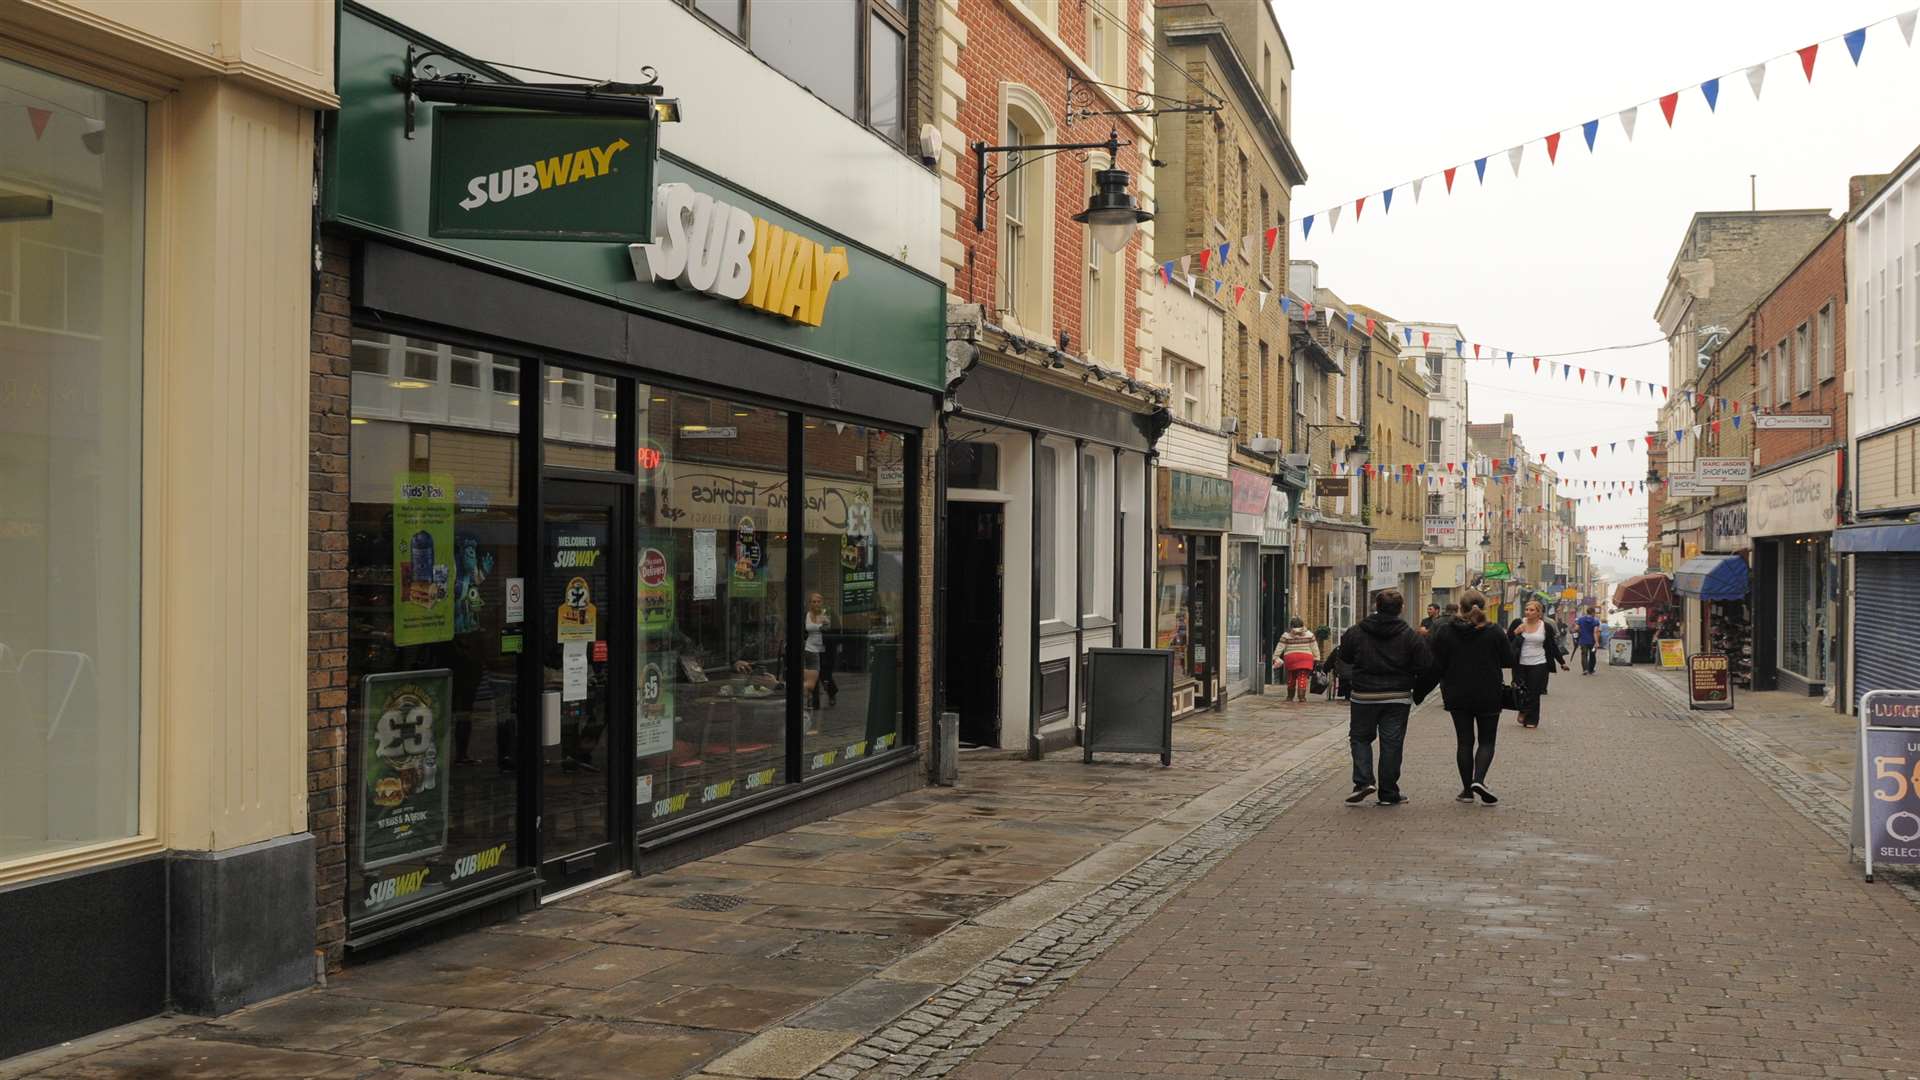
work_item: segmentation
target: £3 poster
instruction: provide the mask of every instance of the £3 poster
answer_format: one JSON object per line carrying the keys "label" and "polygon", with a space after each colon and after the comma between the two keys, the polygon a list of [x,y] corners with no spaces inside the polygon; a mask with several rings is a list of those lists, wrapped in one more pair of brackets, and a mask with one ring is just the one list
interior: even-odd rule
{"label": "\u00a33 poster", "polygon": [[451,763],[452,681],[449,668],[368,675],[363,681],[362,706],[359,853],[362,867],[368,869],[428,857],[445,849],[448,835],[448,796]]}

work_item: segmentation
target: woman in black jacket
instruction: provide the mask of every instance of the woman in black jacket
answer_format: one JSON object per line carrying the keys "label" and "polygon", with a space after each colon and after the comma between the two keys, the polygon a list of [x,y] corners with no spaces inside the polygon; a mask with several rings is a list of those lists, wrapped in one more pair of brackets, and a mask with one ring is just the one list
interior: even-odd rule
{"label": "woman in black jacket", "polygon": [[1436,685],[1441,686],[1444,706],[1453,718],[1457,742],[1457,765],[1463,785],[1457,801],[1470,802],[1476,797],[1489,806],[1499,801],[1485,783],[1494,752],[1500,714],[1505,669],[1512,666],[1513,656],[1508,636],[1487,619],[1485,595],[1472,589],[1462,593],[1456,616],[1438,619],[1428,637],[1434,663],[1415,689],[1422,699]]}
{"label": "woman in black jacket", "polygon": [[1560,647],[1558,629],[1552,621],[1545,618],[1542,605],[1536,601],[1530,601],[1525,605],[1523,618],[1514,621],[1509,627],[1508,634],[1514,660],[1516,682],[1523,683],[1533,692],[1530,708],[1520,714],[1520,723],[1526,728],[1538,728],[1541,716],[1541,699],[1547,694],[1550,672],[1557,665],[1562,671],[1569,670],[1564,650]]}

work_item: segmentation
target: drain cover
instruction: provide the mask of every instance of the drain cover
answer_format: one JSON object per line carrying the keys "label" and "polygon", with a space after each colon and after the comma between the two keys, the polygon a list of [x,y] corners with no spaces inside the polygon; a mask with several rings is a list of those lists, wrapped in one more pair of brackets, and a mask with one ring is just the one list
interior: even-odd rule
{"label": "drain cover", "polygon": [[701,893],[690,895],[670,905],[674,908],[715,912],[724,912],[733,910],[747,903],[746,898],[734,895]]}

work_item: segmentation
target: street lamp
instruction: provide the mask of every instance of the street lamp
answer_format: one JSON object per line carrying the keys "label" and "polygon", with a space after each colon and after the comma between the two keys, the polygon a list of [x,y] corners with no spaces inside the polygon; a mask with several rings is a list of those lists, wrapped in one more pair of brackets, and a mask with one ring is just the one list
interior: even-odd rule
{"label": "street lamp", "polygon": [[[1130,173],[1118,167],[1118,151],[1122,145],[1133,145],[1131,141],[1122,143],[1115,128],[1105,142],[1096,142],[994,146],[978,140],[972,146],[976,156],[975,221],[976,233],[985,229],[985,203],[989,185],[987,181],[987,158],[989,154],[1037,151],[1053,152],[1102,149],[1107,150],[1109,167],[1096,173],[1096,190],[1090,194],[1087,207],[1072,219],[1088,226],[1095,243],[1110,255],[1125,247],[1140,223],[1153,219],[1152,213],[1141,209],[1129,190]],[[996,185],[1043,157],[1024,158],[1010,170],[995,177],[992,185]]]}
{"label": "street lamp", "polygon": [[1630,550],[1627,541],[1622,539],[1619,549],[1619,554],[1622,558],[1630,556]]}
{"label": "street lamp", "polygon": [[1310,440],[1312,432],[1320,430],[1345,429],[1356,429],[1356,433],[1345,452],[1347,462],[1353,470],[1357,471],[1366,464],[1371,456],[1364,429],[1361,424],[1349,422],[1337,422],[1329,424],[1305,424],[1309,432],[1309,441],[1308,452],[1311,452]]}

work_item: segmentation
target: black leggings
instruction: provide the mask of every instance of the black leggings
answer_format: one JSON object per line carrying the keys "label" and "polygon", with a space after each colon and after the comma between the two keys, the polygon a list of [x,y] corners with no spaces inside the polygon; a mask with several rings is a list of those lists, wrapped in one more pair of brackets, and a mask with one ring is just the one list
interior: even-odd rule
{"label": "black leggings", "polygon": [[1541,718],[1542,701],[1547,689],[1551,664],[1519,665],[1514,669],[1516,681],[1522,681],[1533,690],[1532,706],[1530,710],[1520,713],[1520,721],[1525,724],[1538,726]]}
{"label": "black leggings", "polygon": [[[1463,788],[1477,782],[1484,782],[1494,755],[1500,712],[1476,713],[1469,711],[1450,712],[1455,727],[1457,742],[1456,760]],[[1478,743],[1476,750],[1476,728]]]}

